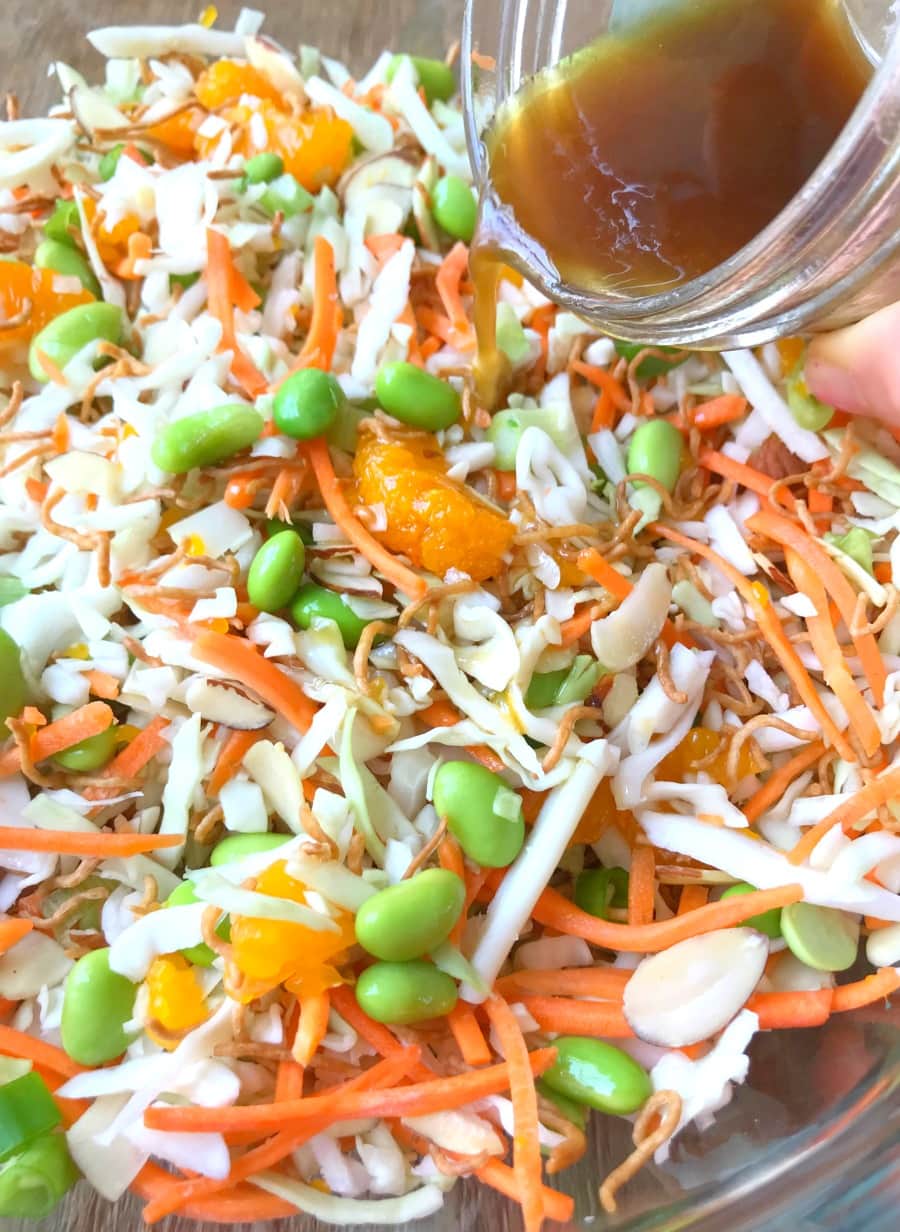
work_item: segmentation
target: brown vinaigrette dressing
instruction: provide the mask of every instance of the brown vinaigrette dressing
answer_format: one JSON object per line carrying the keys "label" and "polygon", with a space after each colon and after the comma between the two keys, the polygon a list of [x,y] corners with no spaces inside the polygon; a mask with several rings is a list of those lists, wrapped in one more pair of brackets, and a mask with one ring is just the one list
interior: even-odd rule
{"label": "brown vinaigrette dressing", "polygon": [[503,359],[494,346],[494,301],[501,249],[515,247],[503,214],[511,209],[519,226],[535,240],[563,280],[593,290],[633,297],[670,289],[717,266],[757,235],[782,209],[814,171],[848,119],[865,88],[871,71],[834,0],[699,0],[626,33],[606,35],[565,62],[538,75],[500,110],[486,138],[494,193],[502,206],[483,213],[472,251],[479,350],[476,371],[481,401],[495,403],[504,382]]}

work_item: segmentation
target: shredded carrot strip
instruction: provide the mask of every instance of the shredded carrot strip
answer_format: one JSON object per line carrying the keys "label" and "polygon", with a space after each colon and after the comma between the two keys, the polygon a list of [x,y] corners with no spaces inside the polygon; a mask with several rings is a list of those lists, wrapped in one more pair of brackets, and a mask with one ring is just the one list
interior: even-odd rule
{"label": "shredded carrot strip", "polygon": [[[105,702],[97,701],[86,704],[35,732],[31,739],[30,755],[35,762],[40,762],[86,739],[101,733],[110,727],[114,718],[113,712]],[[0,778],[8,777],[20,770],[21,756],[17,746],[0,755]]]}
{"label": "shredded carrot strip", "polygon": [[119,696],[120,688],[118,679],[110,673],[93,668],[84,674],[92,694],[96,697],[106,700],[114,700]]}
{"label": "shredded carrot strip", "polygon": [[576,359],[570,366],[572,371],[582,376],[592,384],[603,390],[611,399],[616,410],[622,413],[631,410],[631,399],[622,385],[612,374],[597,365],[593,365]]}
{"label": "shredded carrot strip", "polygon": [[320,993],[300,997],[300,1022],[292,1049],[295,1059],[303,1066],[309,1065],[318,1049],[327,1031],[330,1008],[330,993],[326,990]]}
{"label": "shredded carrot strip", "polygon": [[16,944],[33,929],[33,921],[23,918],[5,917],[0,919],[0,954],[4,953]]}
{"label": "shredded carrot strip", "polygon": [[136,266],[137,262],[150,259],[152,255],[152,242],[149,236],[139,231],[129,235],[127,243],[127,256],[116,264],[114,271],[118,277],[128,281],[135,281],[143,278],[143,274],[137,273]]}
{"label": "shredded carrot strip", "polygon": [[815,764],[826,750],[822,741],[815,741],[796,754],[782,766],[770,774],[766,781],[742,807],[745,817],[752,823],[783,796],[789,785],[805,771]]}
{"label": "shredded carrot strip", "polygon": [[[615,597],[623,600],[631,594],[634,588],[633,584],[613,567],[596,549],[587,549],[578,555],[578,567],[600,585]],[[689,646],[695,646],[694,641],[687,634],[679,633],[667,618],[659,635],[669,648],[677,641]]]}
{"label": "shredded carrot strip", "polygon": [[300,732],[306,732],[317,708],[296,683],[269,660],[265,659],[248,640],[230,634],[203,632],[195,641],[192,651],[195,657],[231,675],[233,679],[241,682],[286,719]]}
{"label": "shredded carrot strip", "polygon": [[697,884],[689,884],[682,887],[678,904],[677,915],[683,915],[707,904],[709,892],[708,887]]}
{"label": "shredded carrot strip", "polygon": [[84,1071],[82,1067],[72,1060],[63,1050],[23,1032],[8,1026],[0,1025],[0,1054],[29,1060],[45,1069],[68,1078],[74,1077]]}
{"label": "shredded carrot strip", "polygon": [[896,967],[880,968],[877,973],[869,975],[858,981],[837,987],[833,991],[832,1012],[845,1012],[861,1008],[879,1000],[889,997],[900,988],[900,970]]}
{"label": "shredded carrot strip", "polygon": [[[700,453],[698,460],[700,465],[723,478],[729,479],[764,498],[768,496],[775,481],[768,475],[745,463],[741,463],[732,458],[713,450],[707,450]],[[786,488],[780,487],[777,493],[777,501],[786,508],[792,510],[796,507],[796,500]]]}
{"label": "shredded carrot strip", "polygon": [[[372,1020],[360,1007],[352,990],[344,985],[331,989],[331,1001],[335,1009],[363,1039],[385,1057],[396,1055],[404,1050],[404,1046],[392,1033],[388,1028]],[[426,1078],[431,1077],[430,1071],[421,1065],[413,1069],[413,1076]]]}
{"label": "shredded carrot strip", "polygon": [[418,309],[418,322],[425,331],[433,337],[438,339],[441,343],[450,344],[457,340],[452,321],[446,315],[428,307],[424,306]]}
{"label": "shredded carrot strip", "polygon": [[405,237],[401,234],[391,232],[382,234],[368,236],[364,241],[365,245],[379,263],[384,262],[399,251],[405,241]]}
{"label": "shredded carrot strip", "polygon": [[[227,1224],[259,1221],[263,1222],[297,1216],[296,1208],[290,1203],[249,1186],[242,1185],[211,1200],[191,1202],[184,1209],[184,1214],[191,1219],[212,1224]],[[131,1184],[131,1190],[149,1202],[168,1193],[175,1180],[172,1175],[153,1163],[147,1162]]]}
{"label": "shredded carrot strip", "polygon": [[383,547],[352,513],[333,468],[327,444],[321,437],[306,443],[306,452],[315,473],[323,501],[331,517],[361,554],[399,590],[413,599],[421,599],[428,591],[426,582]]}
{"label": "shredded carrot strip", "polygon": [[461,296],[460,285],[468,266],[468,247],[459,240],[442,261],[435,279],[435,287],[448,317],[453,327],[455,337],[467,341],[471,338],[472,331]]}
{"label": "shredded carrot strip", "polygon": [[448,1025],[465,1063],[471,1067],[475,1067],[489,1064],[492,1059],[491,1051],[472,1008],[459,1001],[448,1016]]}
{"label": "shredded carrot strip", "polygon": [[506,502],[513,500],[516,494],[517,488],[515,472],[509,471],[502,471],[496,470],[495,474],[497,485],[497,494],[500,499]]}
{"label": "shredded carrot strip", "polygon": [[281,1060],[278,1066],[274,1099],[277,1103],[285,1100],[301,1098],[303,1091],[304,1067],[293,1060]]}
{"label": "shredded carrot strip", "polygon": [[[184,1181],[169,1177],[169,1184],[159,1190],[143,1211],[144,1221],[149,1224],[200,1198],[205,1199],[233,1188],[249,1177],[274,1166],[315,1135],[334,1123],[326,1112],[298,1130],[283,1130],[233,1163],[228,1177],[223,1179],[201,1177]],[[401,1048],[400,1053],[378,1063],[351,1080],[325,1092],[326,1096],[390,1087],[405,1077],[418,1062],[420,1053],[418,1048]]]}
{"label": "shredded carrot strip", "polygon": [[753,915],[800,900],[803,896],[802,886],[792,885],[727,898],[698,909],[688,914],[649,924],[637,926],[602,920],[583,911],[555,890],[548,888],[539,896],[532,915],[536,921],[567,935],[580,936],[591,944],[617,951],[622,950],[640,953],[653,953],[665,949],[679,941],[718,929],[739,924]]}
{"label": "shredded carrot strip", "polygon": [[514,1124],[513,1153],[513,1168],[519,1187],[525,1232],[540,1232],[544,1214],[542,1195],[542,1164],[540,1148],[537,1097],[527,1045],[517,1019],[504,999],[496,995],[486,1000],[485,1009],[499,1040],[508,1068]]}
{"label": "shredded carrot strip", "polygon": [[740,395],[726,394],[702,404],[694,409],[692,416],[693,424],[702,431],[708,431],[735,421],[744,415],[748,404],[746,399]]}
{"label": "shredded carrot strip", "polygon": [[808,598],[816,609],[816,614],[804,618],[809,631],[812,645],[822,667],[825,680],[843,706],[865,752],[870,758],[881,745],[881,733],[872,713],[849,672],[828,611],[828,601],[825,589],[816,570],[792,548],[785,548],[786,561],[790,575],[800,592]]}
{"label": "shredded carrot strip", "polygon": [[752,608],[758,626],[771,646],[802,699],[814,716],[828,740],[846,761],[854,762],[858,760],[855,752],[824,706],[812,680],[787,636],[766,590],[764,598],[760,596],[757,584],[751,582],[720,555],[707,546],[659,523],[650,526],[651,532],[680,545],[709,561],[722,571]]}
{"label": "shredded carrot strip", "polygon": [[754,994],[745,1007],[758,1015],[761,1030],[813,1027],[821,1025],[828,1020],[832,1009],[833,989],[826,989],[791,992],[767,992]]}
{"label": "shredded carrot strip", "polygon": [[169,724],[169,719],[163,716],[156,716],[108,765],[103,773],[105,778],[134,780],[141,771],[167,744],[164,733]]}
{"label": "shredded carrot strip", "polygon": [[563,646],[568,646],[576,642],[589,631],[593,620],[593,604],[588,604],[575,613],[572,617],[560,624],[560,632]]}
{"label": "shredded carrot strip", "polygon": [[869,813],[895,797],[900,791],[900,767],[883,773],[866,785],[815,825],[808,829],[787,855],[792,864],[802,863],[811,853],[824,835],[837,825],[842,825],[846,834]]}
{"label": "shredded carrot strip", "polygon": [[288,374],[307,368],[316,368],[326,371],[330,371],[341,324],[342,316],[337,287],[334,250],[330,242],[320,234],[314,241],[314,281],[313,308],[309,331],[299,354]]}
{"label": "shredded carrot strip", "polygon": [[508,1000],[516,1000],[516,994],[523,993],[576,996],[621,1002],[624,988],[633,973],[629,970],[610,967],[588,967],[554,970],[537,970],[521,969],[496,980],[495,988]]}
{"label": "shredded carrot strip", "polygon": [[225,784],[230,781],[239,770],[244,756],[251,747],[265,736],[265,729],[251,731],[243,730],[234,730],[230,731],[223,744],[209,781],[207,794],[211,797],[217,797]]}
{"label": "shredded carrot strip", "polygon": [[614,401],[607,389],[603,388],[594,405],[591,423],[591,432],[595,433],[603,429],[610,429],[615,425],[616,406]]}
{"label": "shredded carrot strip", "polygon": [[263,375],[241,349],[237,343],[234,322],[234,293],[238,276],[233,264],[229,241],[224,234],[209,228],[207,232],[207,266],[208,310],[219,322],[222,328],[221,350],[232,351],[231,372],[250,397],[257,397],[267,389],[268,383]]}
{"label": "shredded carrot strip", "polygon": [[[499,1160],[492,1158],[475,1170],[474,1175],[482,1182],[513,1201],[520,1202],[521,1196],[515,1172],[510,1167]],[[541,1196],[544,1214],[547,1219],[561,1223],[569,1223],[574,1215],[574,1202],[570,1197],[544,1185],[541,1190]]]}
{"label": "shredded carrot strip", "polygon": [[0,827],[0,850],[14,850],[112,858],[140,854],[176,846],[184,842],[182,836],[169,834],[149,834],[75,831],[25,828],[21,827]]}
{"label": "shredded carrot strip", "polygon": [[[438,856],[441,867],[456,874],[465,885],[466,871],[464,857],[458,842],[449,832],[445,832],[438,847]],[[466,911],[464,906],[448,938],[453,945],[459,946],[461,940],[466,919]]]}
{"label": "shredded carrot strip", "polygon": [[[408,1117],[453,1110],[472,1102],[509,1089],[509,1067],[504,1063],[449,1077],[435,1077],[419,1083],[394,1087],[390,1090],[314,1095],[290,1102],[216,1108],[193,1106],[160,1106],[148,1108],[144,1122],[150,1128],[183,1132],[223,1132],[246,1129],[269,1130],[301,1126],[326,1114],[330,1123],[361,1117]],[[531,1052],[529,1062],[532,1072],[539,1077],[554,1061],[557,1051],[551,1047]]]}
{"label": "shredded carrot strip", "polygon": [[628,901],[628,924],[633,927],[652,923],[654,915],[655,871],[656,862],[654,848],[647,846],[640,846],[633,850],[629,880]]}
{"label": "shredded carrot strip", "polygon": [[526,994],[516,997],[544,1031],[562,1034],[569,1034],[610,1038],[631,1038],[634,1033],[624,1016],[621,1005],[616,1003],[574,999],[564,997]]}
{"label": "shredded carrot strip", "polygon": [[[857,597],[853,587],[825,550],[797,524],[772,513],[760,512],[747,520],[747,527],[772,539],[783,546],[790,547],[815,571],[824,587],[835,603],[848,630],[852,629]],[[852,640],[872,690],[876,705],[882,706],[887,670],[875,637],[869,633],[854,636],[851,632]]]}

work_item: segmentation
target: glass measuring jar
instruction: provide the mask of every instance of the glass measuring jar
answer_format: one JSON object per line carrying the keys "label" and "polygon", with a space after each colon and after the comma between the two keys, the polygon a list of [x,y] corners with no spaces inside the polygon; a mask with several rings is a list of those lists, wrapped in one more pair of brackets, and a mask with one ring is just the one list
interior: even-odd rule
{"label": "glass measuring jar", "polygon": [[467,0],[463,31],[462,76],[468,146],[482,205],[476,245],[518,269],[556,302],[616,337],[653,344],[721,348],[755,345],[777,336],[828,329],[853,321],[900,297],[900,34],[892,0],[835,0],[875,71],[852,116],[816,170],[778,215],[744,247],[708,272],[671,288],[634,296],[610,287],[600,290],[564,280],[539,242],[520,227],[495,190],[483,133],[493,114],[531,78],[602,35],[623,5],[658,9],[662,0],[606,0],[593,4],[551,0]]}

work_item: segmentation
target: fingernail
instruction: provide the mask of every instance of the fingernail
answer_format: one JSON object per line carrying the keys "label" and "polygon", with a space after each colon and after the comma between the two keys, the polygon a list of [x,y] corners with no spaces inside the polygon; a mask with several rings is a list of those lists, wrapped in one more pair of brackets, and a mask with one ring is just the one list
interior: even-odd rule
{"label": "fingernail", "polygon": [[853,414],[865,413],[868,409],[860,382],[854,373],[844,368],[810,357],[806,365],[805,376],[808,389],[821,401],[840,410]]}

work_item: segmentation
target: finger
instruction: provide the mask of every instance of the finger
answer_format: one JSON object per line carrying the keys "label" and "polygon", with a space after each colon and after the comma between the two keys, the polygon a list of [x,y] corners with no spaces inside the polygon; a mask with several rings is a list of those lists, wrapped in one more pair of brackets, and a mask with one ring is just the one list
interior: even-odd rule
{"label": "finger", "polygon": [[900,425],[900,304],[894,304],[847,328],[817,337],[810,345],[806,367],[806,381],[811,392],[823,402],[850,413],[871,415],[895,426]]}

